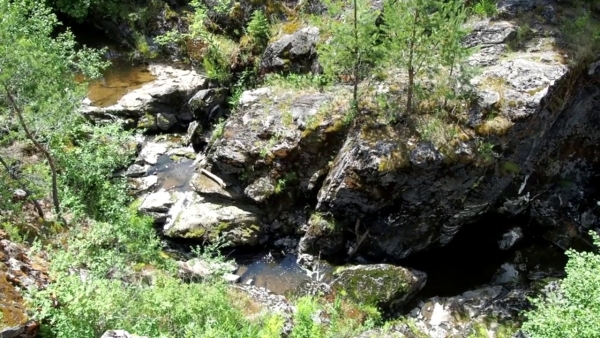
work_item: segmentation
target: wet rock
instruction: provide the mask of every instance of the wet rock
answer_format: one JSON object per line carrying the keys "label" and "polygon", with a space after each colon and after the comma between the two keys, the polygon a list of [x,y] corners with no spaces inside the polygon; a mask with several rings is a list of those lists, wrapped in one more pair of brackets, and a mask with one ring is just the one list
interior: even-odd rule
{"label": "wet rock", "polygon": [[109,330],[104,333],[101,337],[102,338],[148,338],[144,336],[139,336],[134,334],[130,334],[129,332],[122,330]]}
{"label": "wet rock", "polygon": [[100,107],[84,105],[81,110],[84,115],[95,122],[109,122],[119,119],[133,121],[135,125],[145,130],[160,131],[167,131],[179,124],[187,125],[194,118],[188,109],[182,109],[196,92],[207,87],[208,83],[206,78],[192,70],[184,70],[158,64],[149,65],[149,71],[156,76],[156,80],[126,94],[115,105],[107,107]]}
{"label": "wet rock", "polygon": [[136,160],[134,164],[143,165],[155,165],[157,162],[159,157],[167,152],[168,148],[167,145],[161,142],[147,142],[143,147]]}
{"label": "wet rock", "polygon": [[209,242],[215,241],[221,237],[231,246],[242,245],[256,245],[261,231],[260,221],[258,215],[258,210],[254,210],[251,206],[244,206],[240,204],[228,205],[212,203],[193,193],[178,194],[177,201],[169,213],[169,219],[164,228],[165,235],[174,238],[183,238]]}
{"label": "wet rock", "polygon": [[261,59],[259,71],[262,74],[273,72],[283,72],[304,73],[311,72],[316,73],[320,70],[317,61],[316,45],[319,40],[319,29],[316,27],[307,27],[301,29],[290,35],[285,35],[275,42],[270,44],[266,49]]}
{"label": "wet rock", "polygon": [[201,121],[202,125],[206,126],[209,121],[217,120],[219,111],[221,108],[220,106],[225,102],[227,91],[225,88],[212,88],[199,91],[188,101],[188,105],[194,117],[197,121]]}
{"label": "wet rock", "polygon": [[385,264],[377,264],[373,265],[361,265],[338,268],[334,273],[335,280],[332,284],[333,290],[345,290],[349,296],[355,299],[355,301],[367,304],[375,304],[387,309],[395,308],[404,305],[417,292],[425,285],[427,277],[425,273],[417,271],[413,271],[397,266]]}
{"label": "wet rock", "polygon": [[186,143],[188,143],[195,147],[198,147],[204,144],[208,143],[208,141],[203,135],[203,131],[204,129],[198,121],[194,121],[189,124],[187,131],[186,138]]}
{"label": "wet rock", "polygon": [[521,229],[522,228],[516,227],[507,232],[507,233],[503,234],[502,238],[498,243],[500,249],[503,250],[507,250],[514,246],[515,244],[523,238],[523,233]]}

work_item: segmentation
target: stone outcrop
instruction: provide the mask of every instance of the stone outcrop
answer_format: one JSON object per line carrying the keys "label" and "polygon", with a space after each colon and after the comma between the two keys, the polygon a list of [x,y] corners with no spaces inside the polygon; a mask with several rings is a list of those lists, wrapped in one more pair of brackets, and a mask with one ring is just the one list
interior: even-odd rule
{"label": "stone outcrop", "polygon": [[261,59],[259,70],[260,74],[272,73],[270,72],[316,73],[320,73],[320,67],[317,60],[316,46],[320,38],[318,27],[307,27],[298,30],[292,34],[286,34],[278,40],[268,45]]}
{"label": "stone outcrop", "polygon": [[[126,94],[114,105],[107,107],[99,107],[84,105],[81,110],[83,115],[96,122],[113,122],[117,120],[124,120],[129,126],[152,131],[167,131],[177,127],[186,126],[194,119],[194,115],[188,106],[188,102],[198,91],[208,89],[208,79],[192,70],[184,70],[158,64],[149,65],[149,71],[156,76],[156,80]],[[203,105],[199,104],[195,108],[194,112],[200,112],[206,109]],[[218,102],[218,98],[210,101],[204,94],[203,101]],[[197,102],[195,99],[192,103]]]}
{"label": "stone outcrop", "polygon": [[385,309],[393,309],[402,306],[414,296],[416,292],[422,289],[426,282],[427,278],[425,273],[418,271],[413,271],[397,266],[385,264],[376,264],[374,265],[360,265],[337,268],[334,274],[335,279],[332,284],[332,289],[339,291],[343,290],[356,301],[362,303],[379,306]]}

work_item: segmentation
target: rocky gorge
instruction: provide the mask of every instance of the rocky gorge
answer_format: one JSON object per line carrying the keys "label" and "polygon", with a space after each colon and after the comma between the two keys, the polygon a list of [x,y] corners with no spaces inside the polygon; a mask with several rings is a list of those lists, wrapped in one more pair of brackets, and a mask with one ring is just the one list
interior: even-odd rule
{"label": "rocky gorge", "polygon": [[[566,248],[590,249],[589,230],[599,231],[600,195],[597,189],[600,170],[600,58],[577,64],[568,63],[558,41],[563,37],[554,20],[561,3],[551,0],[499,0],[497,18],[471,20],[464,46],[477,48],[468,63],[480,70],[470,83],[476,94],[472,103],[449,122],[430,115],[411,116],[398,111],[399,123],[389,123],[385,112],[368,97],[354,123],[347,123],[353,88],[341,84],[325,88],[289,86],[273,83],[243,91],[232,105],[233,88],[212,81],[198,69],[156,60],[136,69],[145,78],[115,102],[86,99],[79,113],[97,125],[119,122],[135,132],[136,159],[114,177],[125,177],[138,210],[151,217],[162,240],[178,256],[181,278],[221,275],[230,285],[286,319],[284,333],[291,333],[293,308],[288,299],[299,294],[346,295],[360,303],[376,304],[390,319],[401,315],[411,319],[387,330],[373,329],[358,337],[414,337],[519,336],[520,311],[530,307],[529,297],[554,284],[563,274]],[[275,72],[320,73],[316,46],[321,39],[318,27],[308,26],[285,35],[267,45],[258,69],[261,76]],[[387,97],[402,96],[405,78],[393,69],[374,85],[370,95]],[[218,244],[234,261],[220,266],[187,255],[191,246]],[[35,277],[12,276],[16,260],[30,262],[2,238],[3,251],[22,257],[6,261],[11,267],[6,277],[20,280],[20,284],[49,282],[36,264],[24,269]],[[27,319],[22,318],[22,331],[2,332],[1,337],[13,337],[25,331]],[[107,337],[128,337],[128,332],[106,332]],[[523,34],[523,21],[529,11],[527,32]],[[327,317],[314,319],[326,323]]]}

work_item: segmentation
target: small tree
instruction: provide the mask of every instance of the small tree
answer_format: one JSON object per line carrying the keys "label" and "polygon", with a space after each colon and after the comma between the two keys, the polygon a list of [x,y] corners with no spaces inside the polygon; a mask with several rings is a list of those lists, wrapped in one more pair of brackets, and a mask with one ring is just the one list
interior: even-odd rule
{"label": "small tree", "polygon": [[467,33],[463,26],[467,13],[463,4],[459,1],[429,0],[389,0],[384,2],[384,10],[383,14],[384,22],[383,28],[386,34],[386,40],[387,64],[391,66],[399,65],[406,70],[408,78],[406,108],[407,114],[412,112],[415,94],[419,88],[419,77],[426,75],[430,78],[446,69],[447,79],[455,77],[456,68],[465,58],[468,54],[460,43]]}
{"label": "small tree", "polygon": [[92,77],[99,75],[100,55],[85,48],[76,52],[73,34],[66,33],[53,38],[54,30],[58,24],[56,17],[43,5],[29,1],[17,2],[6,0],[0,0],[0,110],[18,132],[8,135],[14,139],[28,139],[44,157],[50,169],[52,180],[51,186],[54,208],[59,218],[61,213],[58,183],[58,171],[50,145],[57,140],[65,137],[76,120],[82,118],[76,111],[85,95],[82,87],[73,81],[76,70]]}
{"label": "small tree", "polygon": [[318,50],[320,62],[326,75],[333,79],[351,79],[354,87],[353,94],[353,108],[357,109],[358,95],[358,83],[369,74],[369,72],[379,65],[384,54],[379,43],[379,29],[375,22],[381,13],[372,7],[369,0],[354,0],[351,19],[338,21],[333,24],[331,38],[329,42],[319,46]]}

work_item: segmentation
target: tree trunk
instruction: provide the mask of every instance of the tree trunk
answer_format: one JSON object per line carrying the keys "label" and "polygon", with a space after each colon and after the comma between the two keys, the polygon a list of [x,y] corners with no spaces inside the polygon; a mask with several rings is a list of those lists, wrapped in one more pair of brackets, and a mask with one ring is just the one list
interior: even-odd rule
{"label": "tree trunk", "polygon": [[355,60],[353,72],[354,83],[353,86],[353,108],[356,114],[358,111],[358,81],[359,56],[358,43],[359,43],[358,39],[357,16],[357,0],[354,0],[353,5],[354,3],[354,54]]}
{"label": "tree trunk", "polygon": [[418,9],[415,8],[415,12],[413,24],[412,35],[409,44],[409,51],[408,72],[409,80],[408,84],[407,99],[407,104],[406,108],[407,114],[412,114],[412,104],[414,92],[414,77],[415,73],[414,64],[414,52],[416,35],[417,23],[419,14]]}
{"label": "tree trunk", "polygon": [[[31,198],[32,194],[27,187],[24,182],[22,182],[18,176],[11,171],[9,166],[0,155],[0,163],[4,167],[8,174],[14,181],[18,183],[21,188],[26,194],[26,198]],[[44,213],[38,201],[32,198],[30,200],[33,204],[39,216],[43,221],[45,218]]]}
{"label": "tree trunk", "polygon": [[6,85],[4,85],[5,90],[9,101],[18,119],[20,124],[24,131],[28,139],[32,141],[37,149],[42,152],[48,162],[49,166],[51,170],[52,180],[52,197],[55,211],[59,219],[64,222],[62,218],[59,196],[58,191],[57,172],[55,164],[53,159],[51,155],[47,149],[40,143],[36,139],[31,133],[28,128],[23,117],[22,112],[20,108],[17,104],[12,94]]}

